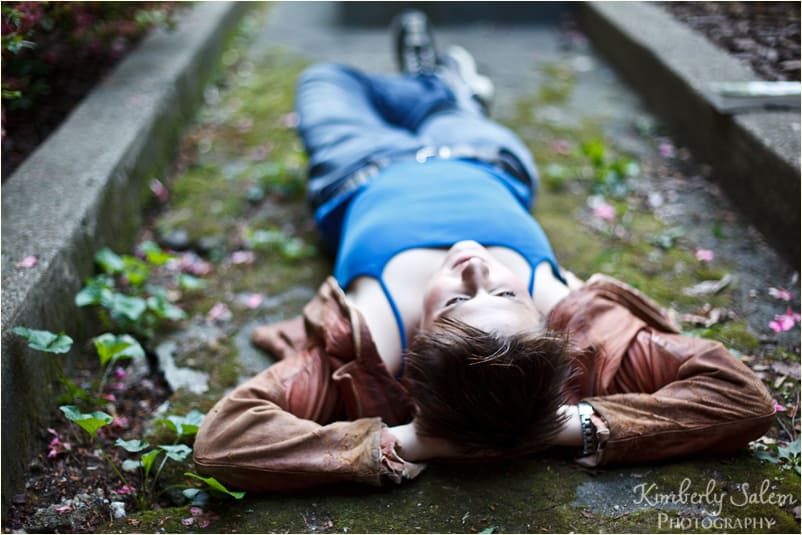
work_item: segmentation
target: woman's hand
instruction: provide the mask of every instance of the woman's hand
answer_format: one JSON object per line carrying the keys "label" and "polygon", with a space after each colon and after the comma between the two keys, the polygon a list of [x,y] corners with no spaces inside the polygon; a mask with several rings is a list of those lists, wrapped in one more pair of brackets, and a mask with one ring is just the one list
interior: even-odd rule
{"label": "woman's hand", "polygon": [[560,446],[583,446],[583,440],[579,413],[576,405],[563,405],[560,409],[561,413],[567,416],[562,428],[558,434],[553,438],[552,444]]}
{"label": "woman's hand", "polygon": [[455,447],[445,440],[432,437],[420,436],[415,429],[414,422],[398,426],[388,427],[389,431],[396,437],[396,446],[398,454],[405,460],[413,462],[436,458],[454,458],[462,456]]}

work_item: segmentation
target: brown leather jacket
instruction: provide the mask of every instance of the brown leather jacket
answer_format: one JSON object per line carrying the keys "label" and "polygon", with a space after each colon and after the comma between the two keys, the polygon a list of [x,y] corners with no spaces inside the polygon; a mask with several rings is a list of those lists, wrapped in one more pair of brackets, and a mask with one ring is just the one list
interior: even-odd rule
{"label": "brown leather jacket", "polygon": [[[398,482],[416,476],[425,465],[403,461],[395,450],[395,439],[386,427],[411,421],[413,404],[402,385],[387,372],[360,312],[347,303],[341,287],[330,277],[304,309],[304,315],[274,325],[262,332],[261,345],[268,347],[281,360],[223,397],[207,415],[195,440],[194,458],[199,470],[233,487],[254,491],[288,491],[336,481],[354,481],[377,485],[386,479]],[[551,328],[566,329],[583,352],[574,364],[577,372],[565,389],[572,404],[584,399],[594,408],[599,447],[596,453],[576,460],[592,467],[615,462],[644,462],[696,453],[723,453],[738,450],[767,431],[774,417],[773,401],[761,381],[719,343],[680,335],[677,328],[653,302],[626,284],[598,274],[555,306],[548,319]]]}

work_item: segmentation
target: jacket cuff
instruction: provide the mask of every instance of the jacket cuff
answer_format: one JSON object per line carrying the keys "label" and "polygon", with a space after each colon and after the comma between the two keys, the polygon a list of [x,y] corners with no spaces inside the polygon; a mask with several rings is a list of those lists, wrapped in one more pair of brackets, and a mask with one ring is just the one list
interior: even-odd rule
{"label": "jacket cuff", "polygon": [[415,463],[406,461],[398,454],[396,446],[397,440],[388,427],[384,426],[381,430],[380,451],[380,470],[381,476],[385,477],[396,483],[400,483],[406,479],[412,479],[418,476],[426,467],[426,463]]}

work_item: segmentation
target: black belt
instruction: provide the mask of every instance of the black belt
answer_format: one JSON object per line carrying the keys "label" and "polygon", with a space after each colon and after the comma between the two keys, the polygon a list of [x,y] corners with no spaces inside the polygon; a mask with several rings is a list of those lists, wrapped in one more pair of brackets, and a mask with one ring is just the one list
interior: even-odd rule
{"label": "black belt", "polygon": [[434,159],[446,160],[465,159],[490,164],[495,166],[526,185],[531,186],[528,176],[516,159],[511,153],[496,148],[490,149],[483,149],[468,145],[455,145],[457,146],[424,147],[414,152],[373,160],[344,179],[327,197],[332,198],[353,190],[373,179],[381,170],[392,164],[413,159],[421,164]]}

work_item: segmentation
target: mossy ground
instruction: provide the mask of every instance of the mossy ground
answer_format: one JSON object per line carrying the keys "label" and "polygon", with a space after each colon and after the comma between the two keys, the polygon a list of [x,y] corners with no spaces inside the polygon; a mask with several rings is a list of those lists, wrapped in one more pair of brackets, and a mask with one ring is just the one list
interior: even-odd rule
{"label": "mossy ground", "polygon": [[[259,24],[255,16],[224,55],[224,71],[206,93],[207,104],[186,136],[174,176],[169,178],[170,199],[153,221],[153,233],[162,237],[178,230],[186,231],[191,247],[203,252],[214,266],[204,290],[190,294],[183,303],[193,324],[212,326],[221,334],[213,343],[176,358],[210,374],[210,390],[198,396],[178,391],[171,402],[174,413],[207,409],[242,375],[239,346],[231,341],[247,326],[299,314],[303,302],[331,270],[331,260],[316,248],[314,227],[303,198],[305,156],[292,128],[295,79],[308,61],[282,49],[254,57],[249,55],[248,44]],[[534,213],[548,233],[560,262],[583,278],[602,271],[626,281],[682,315],[719,307],[732,311],[733,319],[703,327],[686,321],[685,331],[719,339],[749,362],[799,362],[798,340],[783,338],[766,344],[766,328],[746,315],[744,282],[735,281],[714,294],[688,295],[687,288],[743,271],[737,255],[719,254],[709,263],[696,258],[698,248],[724,250],[740,224],[727,210],[713,209],[702,215],[679,217],[664,213],[666,204],[682,205],[685,187],[696,192],[700,182],[686,176],[694,164],[686,157],[660,157],[656,133],[644,135],[645,157],[625,154],[599,118],[585,115],[561,125],[540,119],[539,111],[551,105],[570,108],[577,75],[561,63],[544,66],[545,85],[518,100],[514,118],[500,118],[523,136],[539,163],[544,179]],[[636,507],[633,485],[617,486],[617,481],[642,481],[676,493],[685,478],[691,479],[694,491],[703,492],[708,480],[734,496],[745,482],[756,488],[768,480],[774,492],[799,496],[798,474],[747,455],[596,472],[584,472],[565,458],[550,457],[475,467],[437,466],[407,485],[377,489],[338,487],[290,497],[250,496],[239,502],[213,502],[207,507],[219,515],[206,530],[218,532],[483,532],[632,532],[677,531],[658,523],[660,512],[674,518],[707,518],[693,507],[662,511]],[[185,525],[190,506],[133,514],[106,527],[109,531],[197,531],[199,524]],[[776,522],[771,529],[728,529],[732,531],[799,531],[789,505],[764,504],[725,507],[721,518],[768,517]],[[798,402],[799,380],[792,377],[774,390],[780,402],[790,407]],[[614,207],[615,217],[601,219],[587,201],[592,195]],[[595,487],[603,494],[619,489],[609,500],[583,503],[579,491]],[[225,303],[232,315],[226,320],[210,318],[209,313],[216,303]],[[257,293],[265,303],[251,307],[246,298]],[[775,383],[778,375],[766,364],[765,380]],[[234,261],[235,252],[254,253],[245,261]]]}

